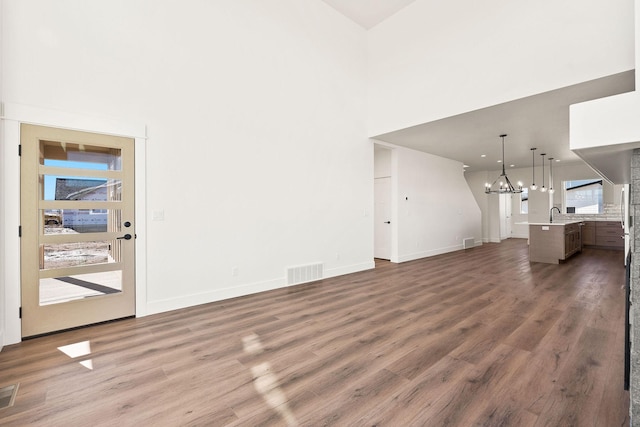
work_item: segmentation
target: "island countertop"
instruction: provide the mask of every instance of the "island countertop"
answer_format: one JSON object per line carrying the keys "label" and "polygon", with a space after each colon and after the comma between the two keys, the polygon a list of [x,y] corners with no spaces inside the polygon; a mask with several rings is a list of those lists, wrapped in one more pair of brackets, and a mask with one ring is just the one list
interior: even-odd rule
{"label": "island countertop", "polygon": [[608,218],[596,219],[592,218],[584,219],[564,219],[560,218],[556,219],[552,222],[537,222],[519,221],[513,223],[516,225],[563,225],[575,223],[603,223],[620,222],[620,219],[613,219],[606,217]]}
{"label": "island countertop", "polygon": [[581,220],[556,220],[558,221],[550,222],[531,222],[527,223],[528,225],[541,226],[545,226],[550,225],[555,226],[573,224],[577,224],[585,222]]}

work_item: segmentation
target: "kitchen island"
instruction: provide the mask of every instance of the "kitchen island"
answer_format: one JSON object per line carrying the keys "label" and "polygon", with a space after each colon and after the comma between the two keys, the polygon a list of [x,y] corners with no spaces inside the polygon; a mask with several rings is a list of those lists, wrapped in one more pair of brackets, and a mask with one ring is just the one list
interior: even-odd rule
{"label": "kitchen island", "polygon": [[582,240],[581,231],[582,221],[557,221],[559,222],[539,223],[529,223],[529,258],[530,262],[538,262],[558,264],[578,252],[582,251]]}

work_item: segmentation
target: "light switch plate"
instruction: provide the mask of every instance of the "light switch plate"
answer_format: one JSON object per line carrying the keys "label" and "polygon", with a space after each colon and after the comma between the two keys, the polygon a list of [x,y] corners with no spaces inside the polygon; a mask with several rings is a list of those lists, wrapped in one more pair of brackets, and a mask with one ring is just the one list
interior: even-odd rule
{"label": "light switch plate", "polygon": [[154,210],[152,213],[152,220],[155,221],[164,221],[164,210]]}

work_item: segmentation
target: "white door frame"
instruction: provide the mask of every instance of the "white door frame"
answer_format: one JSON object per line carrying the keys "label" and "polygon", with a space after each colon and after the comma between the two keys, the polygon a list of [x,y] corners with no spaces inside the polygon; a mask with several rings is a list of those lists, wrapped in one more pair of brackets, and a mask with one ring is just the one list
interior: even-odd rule
{"label": "white door frame", "polygon": [[2,139],[2,158],[0,182],[2,194],[0,218],[2,226],[1,234],[4,241],[0,249],[0,270],[3,274],[0,278],[0,304],[4,303],[0,321],[0,346],[21,342],[21,321],[19,317],[20,297],[20,240],[18,236],[18,228],[20,224],[20,159],[18,155],[18,147],[20,143],[20,124],[24,123],[75,130],[129,137],[135,140],[135,219],[137,235],[135,256],[136,304],[136,316],[141,317],[147,314],[146,248],[146,126],[127,123],[123,120],[106,117],[99,117],[16,104],[3,104],[2,109],[0,135]]}
{"label": "white door frame", "polygon": [[[391,195],[392,185],[392,180],[390,176],[386,177],[374,178],[374,258],[378,258],[382,259],[391,260],[392,246],[392,227],[393,223],[391,221],[393,200]],[[384,201],[387,205],[389,211],[384,218],[378,217],[378,206],[380,202],[380,193],[378,185],[384,182],[390,187]],[[385,247],[381,248],[379,244],[380,235],[387,233],[387,239]],[[390,221],[387,223],[383,223],[383,220]]]}

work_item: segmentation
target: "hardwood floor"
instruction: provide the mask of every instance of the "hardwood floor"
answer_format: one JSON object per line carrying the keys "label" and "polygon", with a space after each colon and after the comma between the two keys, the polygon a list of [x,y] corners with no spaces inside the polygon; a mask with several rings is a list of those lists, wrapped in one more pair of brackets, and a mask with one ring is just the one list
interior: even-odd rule
{"label": "hardwood floor", "polygon": [[[529,263],[526,240],[512,239],[503,242],[401,264],[378,261],[374,270],[152,316],[126,320],[43,337],[6,347],[0,354],[0,386],[20,383],[15,406],[0,410],[1,426],[179,426],[183,425],[222,426],[621,426],[628,425],[629,394],[623,390],[624,342],[624,271],[622,251],[586,249],[563,265]],[[89,354],[72,358],[57,348],[85,341],[91,346]]]}

